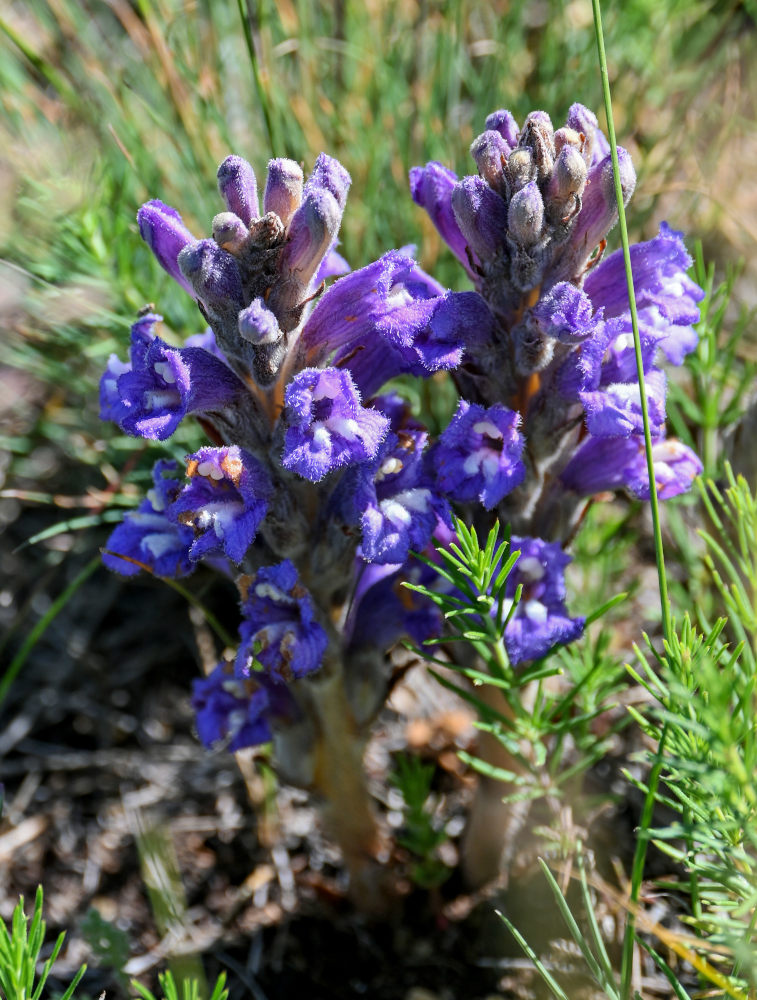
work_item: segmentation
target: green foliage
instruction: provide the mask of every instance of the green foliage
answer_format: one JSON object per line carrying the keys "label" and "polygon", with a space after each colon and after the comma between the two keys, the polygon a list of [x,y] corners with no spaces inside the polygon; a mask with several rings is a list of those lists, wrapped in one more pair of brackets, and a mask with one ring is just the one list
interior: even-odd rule
{"label": "green foliage", "polygon": [[[142,1000],[205,1000],[205,995],[201,990],[197,979],[185,978],[180,980],[180,988],[170,970],[158,975],[161,990],[158,996],[137,981],[132,979],[132,985]],[[222,973],[218,978],[208,1000],[227,1000],[230,991],[225,987],[226,974]]]}
{"label": "green foliage", "polygon": [[[46,943],[45,938],[46,925],[42,917],[43,891],[41,885],[37,890],[31,924],[24,912],[24,901],[21,897],[14,910],[10,927],[0,920],[0,1000],[39,1000],[54,963],[59,956],[66,934],[62,932],[58,937],[49,956],[45,961],[38,976],[36,970]],[[87,967],[82,965],[59,1000],[70,1000]]]}
{"label": "green foliage", "polygon": [[[660,787],[655,797],[675,811],[679,819],[665,827],[650,830],[645,833],[688,871],[688,889],[692,910],[688,921],[709,944],[720,944],[732,956],[726,977],[738,989],[757,988],[757,680],[757,613],[757,500],[742,477],[736,478],[727,464],[724,472],[730,485],[724,494],[710,481],[700,488],[715,529],[714,533],[702,532],[709,550],[706,559],[715,587],[729,613],[702,632],[686,616],[679,633],[673,633],[661,653],[639,654],[640,669],[631,673],[655,700],[655,711],[635,715],[646,733],[659,745]],[[738,639],[735,647],[724,641],[727,629]]]}
{"label": "green foliage", "polygon": [[97,909],[90,908],[80,926],[80,930],[92,951],[97,965],[105,967],[113,971],[124,990],[128,984],[128,978],[123,970],[128,960],[130,948],[128,934],[103,918]]}
{"label": "green foliage", "polygon": [[714,265],[705,266],[701,246],[697,244],[693,278],[705,291],[705,297],[700,306],[700,320],[696,327],[699,338],[697,347],[686,359],[685,366],[690,376],[690,385],[683,385],[671,380],[667,404],[668,420],[676,435],[700,455],[707,478],[721,473],[723,433],[738,421],[744,410],[745,397],[757,374],[757,364],[743,359],[742,354],[745,336],[753,325],[755,311],[742,308],[737,318],[733,321],[730,306],[735,284],[739,276],[739,270],[730,269],[724,281],[716,286]]}
{"label": "green foliage", "polygon": [[[429,640],[416,653],[430,663],[452,669],[472,683],[473,689],[457,684],[433,669],[436,679],[472,705],[478,714],[477,728],[501,742],[520,771],[501,768],[461,751],[460,758],[478,772],[516,787],[506,798],[513,800],[563,795],[565,785],[595,763],[606,751],[612,732],[598,735],[591,724],[612,706],[612,699],[622,684],[622,670],[608,653],[608,636],[600,634],[593,644],[587,642],[581,651],[567,648],[515,669],[509,662],[504,633],[518,606],[522,588],[518,585],[511,599],[506,597],[507,582],[521,552],[513,550],[508,536],[500,542],[499,523],[495,524],[481,547],[476,531],[455,518],[457,540],[447,548],[437,545],[439,563],[419,556],[440,578],[439,590],[416,584],[403,584],[434,602],[443,614],[446,627],[442,637]],[[454,650],[449,660],[431,656],[429,650],[441,646]],[[619,595],[589,617],[593,621],[625,596]]]}
{"label": "green foliage", "polygon": [[438,848],[447,838],[446,832],[435,825],[430,803],[434,767],[433,763],[425,763],[415,756],[401,753],[394,758],[394,769],[390,776],[390,783],[401,793],[404,803],[404,827],[397,840],[416,859],[411,868],[411,878],[416,885],[427,889],[439,886],[449,877],[450,869],[435,855]]}
{"label": "green foliage", "polygon": [[[573,940],[579,949],[591,979],[607,1000],[621,1000],[621,987],[608,955],[595,914],[595,904],[588,882],[582,855],[579,849],[577,860],[582,897],[585,928],[580,926],[556,880],[543,860],[539,862],[554,897],[557,908]],[[557,1000],[570,1000],[552,972],[506,916],[501,913],[499,915],[538,972],[553,997]],[[641,996],[637,993],[634,1000],[641,1000]]]}

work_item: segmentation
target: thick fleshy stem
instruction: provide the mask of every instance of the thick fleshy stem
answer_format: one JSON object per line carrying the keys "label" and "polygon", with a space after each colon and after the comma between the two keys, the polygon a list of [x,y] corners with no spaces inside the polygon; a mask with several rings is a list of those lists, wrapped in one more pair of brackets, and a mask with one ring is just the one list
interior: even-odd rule
{"label": "thick fleshy stem", "polygon": [[313,678],[311,688],[318,732],[315,744],[314,789],[325,799],[325,818],[328,830],[340,847],[350,878],[350,894],[359,902],[362,909],[378,913],[386,909],[388,904],[384,873],[377,861],[380,845],[380,835],[367,787],[363,762],[366,739],[356,724],[345,691],[343,670],[333,662],[324,664],[321,675]]}
{"label": "thick fleshy stem", "polygon": [[[526,823],[530,809],[531,800],[504,801],[505,797],[516,791],[515,785],[482,775],[479,779],[474,798],[470,808],[461,850],[461,865],[466,884],[473,889],[479,888],[508,870],[513,854],[516,839]],[[492,733],[480,733],[476,756],[491,766],[517,774],[522,772],[524,768]],[[484,684],[475,694],[479,699],[501,715],[513,718],[512,711],[498,689]],[[522,690],[521,700],[527,711],[533,707],[536,693],[536,682]]]}

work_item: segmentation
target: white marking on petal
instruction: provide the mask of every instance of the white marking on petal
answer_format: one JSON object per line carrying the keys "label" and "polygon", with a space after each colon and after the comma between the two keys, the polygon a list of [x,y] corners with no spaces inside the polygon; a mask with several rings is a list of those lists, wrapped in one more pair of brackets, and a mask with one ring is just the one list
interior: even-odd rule
{"label": "white marking on petal", "polygon": [[359,426],[356,420],[350,418],[336,417],[336,416],[328,420],[329,428],[335,433],[348,440],[362,439],[362,434]]}
{"label": "white marking on petal", "polygon": [[156,373],[164,379],[167,383],[172,384],[176,382],[176,377],[168,362],[156,362],[153,367]]}
{"label": "white marking on petal", "polygon": [[517,573],[526,578],[526,581],[533,582],[540,580],[544,577],[546,570],[542,563],[535,557],[531,556],[522,557],[517,561],[516,568]]}
{"label": "white marking on petal", "polygon": [[535,600],[530,600],[524,603],[525,614],[530,620],[540,624],[546,623],[548,617],[548,611],[545,605],[539,601]]}
{"label": "white marking on petal", "polygon": [[473,426],[473,431],[479,434],[486,435],[491,438],[500,440],[503,438],[503,434],[501,430],[489,420],[479,420]]}

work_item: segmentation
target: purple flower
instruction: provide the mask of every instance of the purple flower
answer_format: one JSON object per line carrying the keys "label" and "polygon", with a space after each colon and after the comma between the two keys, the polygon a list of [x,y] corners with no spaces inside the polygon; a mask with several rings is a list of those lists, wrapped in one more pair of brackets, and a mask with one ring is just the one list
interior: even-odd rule
{"label": "purple flower", "polygon": [[117,526],[106,543],[103,561],[108,568],[124,576],[135,576],[144,567],[157,576],[174,578],[188,575],[194,570],[194,563],[188,555],[194,537],[191,529],[175,521],[167,512],[181,489],[181,483],[177,481],[178,463],[161,459],[154,467],[153,474],[154,485],[136,511],[126,513],[123,522]]}
{"label": "purple flower", "polygon": [[227,446],[219,448],[205,447],[187,458],[187,474],[190,480],[171,506],[170,515],[194,529],[194,539],[189,554],[191,559],[196,562],[208,554],[221,550],[235,563],[241,563],[256,534],[259,525],[266,513],[272,492],[270,480],[262,465],[250,454],[236,446]]}
{"label": "purple flower", "polygon": [[351,269],[349,263],[333,247],[323,259],[315,276],[314,282],[317,286],[323,281],[332,277],[340,277],[349,273]]}
{"label": "purple flower", "polygon": [[[705,293],[686,273],[693,263],[685,247],[681,233],[673,231],[666,223],[662,223],[657,238],[631,246],[631,261],[641,332],[654,340],[673,364],[680,364],[685,356],[696,347],[697,336],[691,325],[699,320],[699,304]],[[602,307],[606,318],[628,314],[629,309],[622,251],[616,251],[590,272],[585,281],[584,289],[596,307]]]}
{"label": "purple flower", "polygon": [[392,428],[382,444],[375,459],[348,470],[335,495],[347,522],[360,523],[362,534],[360,553],[367,562],[403,564],[411,550],[421,551],[428,544],[439,519],[449,520],[449,507],[426,470],[423,452],[429,435],[406,417],[406,407],[398,405],[397,397],[389,397],[386,401],[380,398],[375,401],[378,408],[384,410],[390,418]]}
{"label": "purple flower", "polygon": [[539,538],[515,537],[511,539],[513,550],[519,549],[521,553],[506,583],[506,598],[512,601],[518,584],[523,584],[521,599],[505,631],[505,642],[509,658],[513,665],[543,657],[555,646],[573,641],[583,633],[584,617],[570,618],[565,605],[564,568],[571,560],[558,543],[547,542]]}
{"label": "purple flower", "polygon": [[341,467],[374,458],[389,426],[389,420],[376,410],[362,406],[359,393],[348,371],[335,368],[320,369],[310,368],[299,373],[288,385],[285,396],[287,428],[282,464],[287,468],[314,482],[318,482],[329,472]]}
{"label": "purple flower", "polygon": [[568,282],[560,282],[552,287],[546,294],[541,297],[536,305],[528,311],[528,316],[537,323],[542,332],[566,344],[578,344],[597,333],[601,324],[602,310],[595,312],[593,303],[587,294]]}
{"label": "purple flower", "polygon": [[[649,481],[644,441],[637,436],[626,438],[591,438],[584,442],[563,471],[560,478],[563,485],[581,496],[589,497],[601,492],[627,489],[639,499],[649,499]],[[665,500],[688,491],[694,478],[702,472],[702,463],[693,451],[676,439],[663,439],[654,443],[652,451],[656,485],[659,498]]]}
{"label": "purple flower", "polygon": [[216,411],[226,406],[246,391],[244,386],[224,363],[208,351],[198,347],[172,348],[152,333],[152,327],[161,317],[151,314],[140,319],[132,328],[130,363],[122,363],[113,355],[101,380],[101,418],[114,420],[127,433],[153,440],[164,440],[172,434],[187,413]]}
{"label": "purple flower", "polygon": [[[596,391],[580,392],[579,396],[585,409],[587,430],[593,435],[599,437],[627,436],[642,433],[643,427],[639,385],[635,382],[616,382]],[[650,422],[654,436],[661,434],[665,423],[666,378],[664,373],[653,369],[645,378]]]}
{"label": "purple flower", "polygon": [[345,636],[349,650],[368,646],[385,651],[405,635],[418,645],[442,632],[440,612],[431,601],[403,586],[403,581],[430,583],[435,580],[435,573],[424,564],[415,560],[405,568],[391,564],[366,563],[359,559],[356,569],[358,580],[345,629]]}
{"label": "purple flower", "polygon": [[431,460],[436,470],[438,487],[452,499],[464,502],[478,499],[488,510],[494,508],[503,497],[523,481],[526,471],[520,458],[524,445],[524,440],[518,429],[520,422],[519,414],[498,403],[487,408],[461,400],[457,412],[431,452]]}
{"label": "purple flower", "polygon": [[412,258],[398,251],[391,251],[372,264],[337,281],[320,300],[304,328],[301,339],[309,363],[319,365],[332,354],[334,365],[349,367],[352,377],[364,395],[372,395],[390,378],[402,373],[424,375],[459,365],[466,340],[485,337],[492,324],[491,316],[483,301],[474,293],[447,293],[423,272]]}
{"label": "purple flower", "polygon": [[328,643],[327,633],[315,619],[313,603],[307,590],[299,583],[297,571],[288,559],[276,565],[261,568],[250,583],[242,603],[243,620],[240,628],[241,642],[236,660],[236,673],[243,676],[255,676],[251,674],[253,659],[262,665],[269,677],[279,681],[288,681],[308,675],[319,668]]}
{"label": "purple flower", "polygon": [[222,744],[231,752],[270,741],[273,737],[267,716],[271,705],[269,693],[261,678],[254,674],[249,677],[239,677],[235,675],[233,665],[222,661],[209,676],[193,681],[192,706],[195,710],[198,735],[202,743],[209,748]]}

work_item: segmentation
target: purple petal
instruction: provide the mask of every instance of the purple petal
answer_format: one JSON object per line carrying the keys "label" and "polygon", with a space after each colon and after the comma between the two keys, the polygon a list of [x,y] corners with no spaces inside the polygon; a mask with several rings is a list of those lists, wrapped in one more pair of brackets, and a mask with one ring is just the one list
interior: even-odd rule
{"label": "purple petal", "polygon": [[389,420],[375,409],[362,407],[359,393],[349,373],[335,368],[322,369],[304,369],[288,385],[285,396],[287,428],[282,465],[316,483],[335,469],[374,458],[389,426]]}
{"label": "purple petal", "polygon": [[186,227],[177,211],[159,200],[152,200],[141,206],[136,217],[141,237],[147,244],[164,270],[193,297],[194,293],[192,285],[181,272],[177,261],[180,251],[195,239]]}

